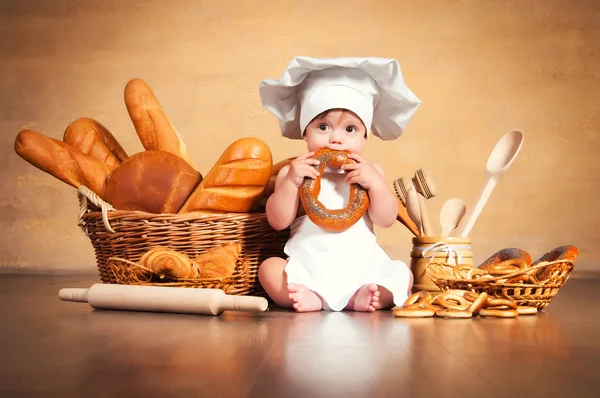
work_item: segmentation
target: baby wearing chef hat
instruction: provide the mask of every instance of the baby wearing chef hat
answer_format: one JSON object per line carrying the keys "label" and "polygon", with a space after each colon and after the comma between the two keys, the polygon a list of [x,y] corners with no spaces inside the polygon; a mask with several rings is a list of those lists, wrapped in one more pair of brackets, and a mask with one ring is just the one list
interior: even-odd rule
{"label": "baby wearing chef hat", "polygon": [[[266,214],[270,225],[277,230],[290,227],[290,237],[284,249],[287,259],[276,257],[266,259],[259,267],[259,281],[276,305],[302,312],[325,310],[373,311],[403,304],[412,286],[412,274],[404,262],[391,260],[376,242],[373,225],[385,228],[390,227],[396,219],[398,209],[397,199],[386,184],[384,174],[380,167],[361,155],[370,132],[384,140],[397,139],[402,133],[421,102],[406,86],[398,63],[395,59],[373,58],[325,58],[295,57],[281,78],[262,81],[259,89],[263,105],[278,118],[283,137],[306,140],[308,152],[298,157],[278,173],[274,192],[267,201]],[[298,190],[305,177],[316,178],[318,161],[310,157],[320,148],[349,151],[356,163],[346,165],[341,169],[326,168],[321,177],[320,202],[329,209],[342,209],[348,204],[350,184],[357,183],[369,192],[369,206],[367,212],[358,222],[342,232],[329,232],[315,225],[305,214],[299,203]]]}

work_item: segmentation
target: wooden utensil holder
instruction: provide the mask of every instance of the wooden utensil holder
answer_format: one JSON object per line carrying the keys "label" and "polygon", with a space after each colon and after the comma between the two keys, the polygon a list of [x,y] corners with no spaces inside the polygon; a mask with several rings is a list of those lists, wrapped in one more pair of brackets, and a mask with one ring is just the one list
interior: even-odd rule
{"label": "wooden utensil holder", "polygon": [[473,255],[471,247],[471,238],[467,237],[442,237],[424,236],[412,238],[413,247],[410,255],[411,259],[410,264],[410,268],[414,278],[412,292],[428,291],[434,294],[440,293],[440,289],[433,282],[427,274],[427,265],[431,263],[444,264],[473,264]]}

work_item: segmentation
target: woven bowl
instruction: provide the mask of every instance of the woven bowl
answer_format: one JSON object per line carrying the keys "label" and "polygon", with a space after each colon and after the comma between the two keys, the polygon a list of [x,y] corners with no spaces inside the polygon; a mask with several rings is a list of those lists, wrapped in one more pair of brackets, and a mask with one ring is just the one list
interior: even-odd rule
{"label": "woven bowl", "polygon": [[[454,274],[452,264],[430,264],[427,268],[427,274],[436,285],[443,291],[451,289],[458,289],[472,291],[478,293],[486,292],[489,296],[500,298],[507,298],[515,301],[519,306],[532,306],[541,310],[545,308],[556,295],[561,287],[566,283],[571,274],[574,267],[573,262],[563,261],[543,262],[520,271],[505,275],[493,277],[486,279],[458,279]],[[507,279],[511,279],[527,275],[528,282],[507,283]]]}
{"label": "woven bowl", "polygon": [[80,205],[79,225],[90,240],[94,249],[99,274],[102,282],[107,283],[132,284],[156,284],[155,280],[149,280],[141,274],[138,262],[142,255],[153,247],[160,245],[185,254],[192,258],[210,249],[231,242],[238,243],[241,247],[240,261],[232,277],[198,281],[163,281],[167,283],[176,283],[182,287],[212,287],[226,289],[229,294],[266,296],[258,280],[258,268],[265,259],[275,256],[284,257],[283,248],[289,237],[289,230],[275,231],[269,226],[265,213],[232,213],[208,215],[186,214],[155,214],[137,211],[116,210],[83,185],[77,190]]}

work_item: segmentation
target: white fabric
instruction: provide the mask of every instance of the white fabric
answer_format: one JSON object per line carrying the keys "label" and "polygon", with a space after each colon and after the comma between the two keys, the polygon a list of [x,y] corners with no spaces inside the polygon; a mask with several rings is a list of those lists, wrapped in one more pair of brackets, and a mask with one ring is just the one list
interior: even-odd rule
{"label": "white fabric", "polygon": [[369,57],[365,58],[325,58],[295,57],[290,63],[280,79],[270,79],[262,81],[259,88],[263,106],[275,115],[278,119],[283,136],[294,139],[301,139],[306,125],[316,116],[323,111],[336,108],[349,109],[359,116],[367,128],[383,140],[395,139],[402,134],[421,102],[406,85],[398,61],[393,59]]}
{"label": "white fabric", "polygon": [[[292,223],[290,237],[284,250],[289,260],[285,269],[288,283],[302,284],[323,298],[323,309],[339,311],[345,307],[353,294],[363,285],[373,283],[383,286],[392,292],[395,305],[402,305],[408,294],[410,279],[410,271],[404,262],[391,260],[377,243],[370,218],[366,215],[346,231],[336,233],[328,232],[317,226],[306,216],[299,217]],[[344,181],[344,171],[327,168],[321,178],[321,190],[319,199],[323,205],[330,209],[339,209],[345,207],[348,199],[350,185]]]}
{"label": "white fabric", "polygon": [[376,82],[366,73],[358,69],[336,67],[309,73],[300,86],[298,93],[300,104],[300,131],[304,131],[309,123],[318,115],[325,111],[335,108],[339,108],[351,110],[361,119],[368,131],[372,124],[374,107],[379,101],[379,95]]}

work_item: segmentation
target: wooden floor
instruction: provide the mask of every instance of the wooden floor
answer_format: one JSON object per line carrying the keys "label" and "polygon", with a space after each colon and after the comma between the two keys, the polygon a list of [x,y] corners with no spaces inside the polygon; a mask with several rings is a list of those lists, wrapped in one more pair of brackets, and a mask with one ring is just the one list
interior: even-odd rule
{"label": "wooden floor", "polygon": [[0,396],[65,397],[167,396],[204,397],[405,397],[598,397],[600,392],[600,308],[597,304],[600,280],[571,279],[543,314],[515,319],[476,319],[466,320],[423,319],[395,319],[388,310],[375,313],[317,313],[301,314],[275,309],[259,314],[225,312],[220,317],[92,310],[87,304],[61,302],[56,295],[61,287],[87,287],[98,280],[92,276],[51,276],[0,274]]}

